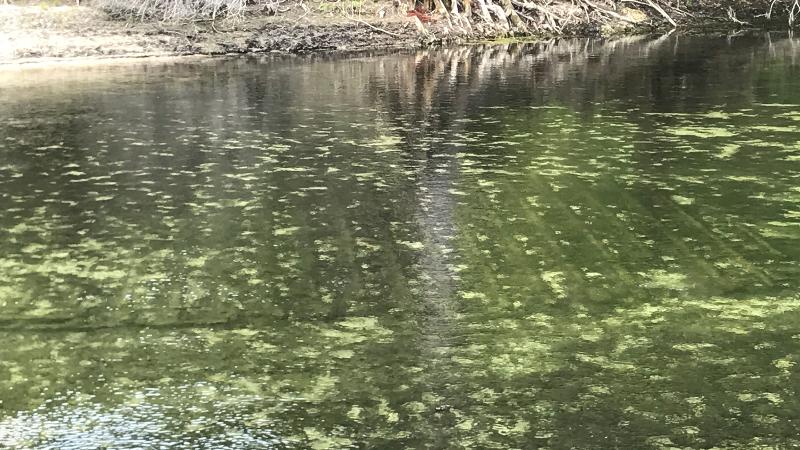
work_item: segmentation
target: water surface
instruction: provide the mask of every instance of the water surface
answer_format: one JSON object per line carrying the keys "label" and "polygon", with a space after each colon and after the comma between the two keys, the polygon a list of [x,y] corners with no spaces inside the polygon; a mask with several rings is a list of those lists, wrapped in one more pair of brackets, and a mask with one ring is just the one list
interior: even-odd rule
{"label": "water surface", "polygon": [[781,35],[666,37],[481,46],[384,56],[214,59],[0,72],[0,423],[0,447],[50,449],[133,448],[746,448],[799,445],[800,377],[800,42]]}

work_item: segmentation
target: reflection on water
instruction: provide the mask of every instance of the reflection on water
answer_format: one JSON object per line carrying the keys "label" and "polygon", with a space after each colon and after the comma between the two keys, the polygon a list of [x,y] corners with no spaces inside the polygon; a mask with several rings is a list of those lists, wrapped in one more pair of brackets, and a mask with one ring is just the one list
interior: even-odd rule
{"label": "reflection on water", "polygon": [[0,446],[15,448],[269,448],[746,447],[800,444],[793,424],[800,414],[796,388],[800,313],[800,75],[796,40],[777,36],[689,37],[671,36],[604,42],[592,40],[472,47],[389,56],[220,59],[0,72],[0,231]]}

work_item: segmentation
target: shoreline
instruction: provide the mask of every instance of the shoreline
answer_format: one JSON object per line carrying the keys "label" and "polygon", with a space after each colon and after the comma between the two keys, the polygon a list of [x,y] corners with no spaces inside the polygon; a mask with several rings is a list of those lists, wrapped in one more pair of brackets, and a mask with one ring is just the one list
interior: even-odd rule
{"label": "shoreline", "polygon": [[243,17],[215,21],[197,20],[180,23],[114,19],[105,12],[92,6],[61,6],[53,7],[0,5],[0,69],[55,66],[123,63],[127,61],[196,58],[242,54],[297,54],[326,53],[349,54],[367,51],[415,50],[429,47],[488,42],[530,41],[566,37],[618,37],[679,29],[685,31],[701,28],[713,22],[681,24],[681,28],[664,26],[658,17],[642,13],[637,24],[625,20],[600,22],[587,20],[559,33],[533,32],[512,36],[493,30],[455,31],[450,18],[435,18],[424,25],[414,16],[408,17],[402,9],[369,11],[355,17],[328,14],[291,11],[277,16],[250,15]]}
{"label": "shoreline", "polygon": [[84,6],[67,6],[51,7],[0,5],[0,67],[61,64],[73,62],[104,62],[108,60],[269,53],[301,54],[305,53],[413,49],[440,42],[441,38],[431,36],[440,32],[438,24],[432,24],[430,34],[421,33],[410,19],[396,13],[379,20],[373,16],[364,16],[357,19],[318,14],[296,17],[291,13],[278,16],[251,16],[215,21],[191,21],[180,23],[114,19],[100,9]]}
{"label": "shoreline", "polygon": [[[233,19],[222,19],[215,22],[202,20],[174,23],[134,20],[117,20],[98,8],[90,6],[62,6],[52,7],[0,5],[0,67],[25,67],[72,64],[106,63],[110,61],[149,58],[175,58],[246,54],[266,54],[351,53],[363,51],[413,50],[428,47],[500,40],[535,40],[557,36],[540,33],[532,33],[510,37],[496,30],[472,30],[468,33],[455,31],[448,18],[435,18],[424,24],[400,8],[389,11],[366,11],[358,16],[291,11],[277,16],[250,15]],[[622,21],[619,28],[628,34],[639,34],[654,30],[652,26],[635,27]],[[568,36],[588,36],[594,34],[576,29],[564,34]],[[583,23],[584,30],[592,30],[592,23]]]}

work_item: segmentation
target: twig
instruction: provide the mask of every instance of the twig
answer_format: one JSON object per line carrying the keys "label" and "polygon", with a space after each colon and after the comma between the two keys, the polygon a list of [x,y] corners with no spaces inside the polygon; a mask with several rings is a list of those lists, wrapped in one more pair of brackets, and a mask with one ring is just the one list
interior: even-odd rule
{"label": "twig", "polygon": [[367,26],[372,29],[386,34],[395,37],[399,37],[397,38],[403,37],[403,35],[395,33],[389,31],[372,25],[365,21],[350,17],[349,19],[355,22],[360,23]]}
{"label": "twig", "polygon": [[532,26],[537,30],[535,31],[539,31],[539,25],[536,23],[535,19],[521,12],[517,11],[517,14],[521,17],[529,21]]}
{"label": "twig", "polygon": [[297,19],[294,22],[295,26],[297,24],[308,15],[311,11],[304,3],[299,4],[302,6],[305,12],[303,15],[302,15]]}
{"label": "twig", "polygon": [[[691,17],[695,17],[695,15],[676,6],[672,5],[666,5],[672,10],[682,15]],[[649,6],[648,4],[642,1],[636,0],[621,0],[622,2],[627,3],[635,4],[645,6]]]}
{"label": "twig", "polygon": [[635,0],[622,0],[620,1],[627,3],[631,3],[645,6],[649,6],[647,4],[641,1]]}
{"label": "twig", "polygon": [[171,34],[179,36],[183,36],[186,34],[177,31],[169,30],[165,29],[154,26],[153,27],[157,33],[162,34]]}

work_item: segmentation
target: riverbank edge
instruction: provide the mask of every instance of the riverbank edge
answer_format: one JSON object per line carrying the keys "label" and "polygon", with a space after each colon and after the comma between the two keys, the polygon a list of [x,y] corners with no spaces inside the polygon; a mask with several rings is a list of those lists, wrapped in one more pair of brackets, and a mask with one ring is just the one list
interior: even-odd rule
{"label": "riverbank edge", "polygon": [[[151,60],[243,54],[299,54],[322,53],[350,54],[371,51],[395,51],[480,43],[532,42],[555,38],[576,37],[614,37],[669,32],[672,28],[650,15],[635,24],[621,22],[613,24],[585,22],[557,34],[533,33],[511,36],[501,33],[455,32],[444,19],[424,24],[407,17],[397,15],[384,19],[352,18],[330,21],[313,21],[301,24],[291,19],[278,17],[266,18],[253,17],[245,21],[226,23],[203,22],[188,24],[168,24],[142,21],[136,22],[114,20],[95,8],[70,7],[73,13],[79,9],[90,11],[94,15],[84,14],[63,20],[58,27],[24,26],[12,30],[7,21],[0,29],[0,42],[5,34],[10,53],[0,54],[0,68],[78,64],[106,64],[115,62],[147,59]],[[699,21],[679,27],[684,32],[724,29],[726,24],[715,21]],[[15,45],[15,35],[24,35],[24,45]]]}

